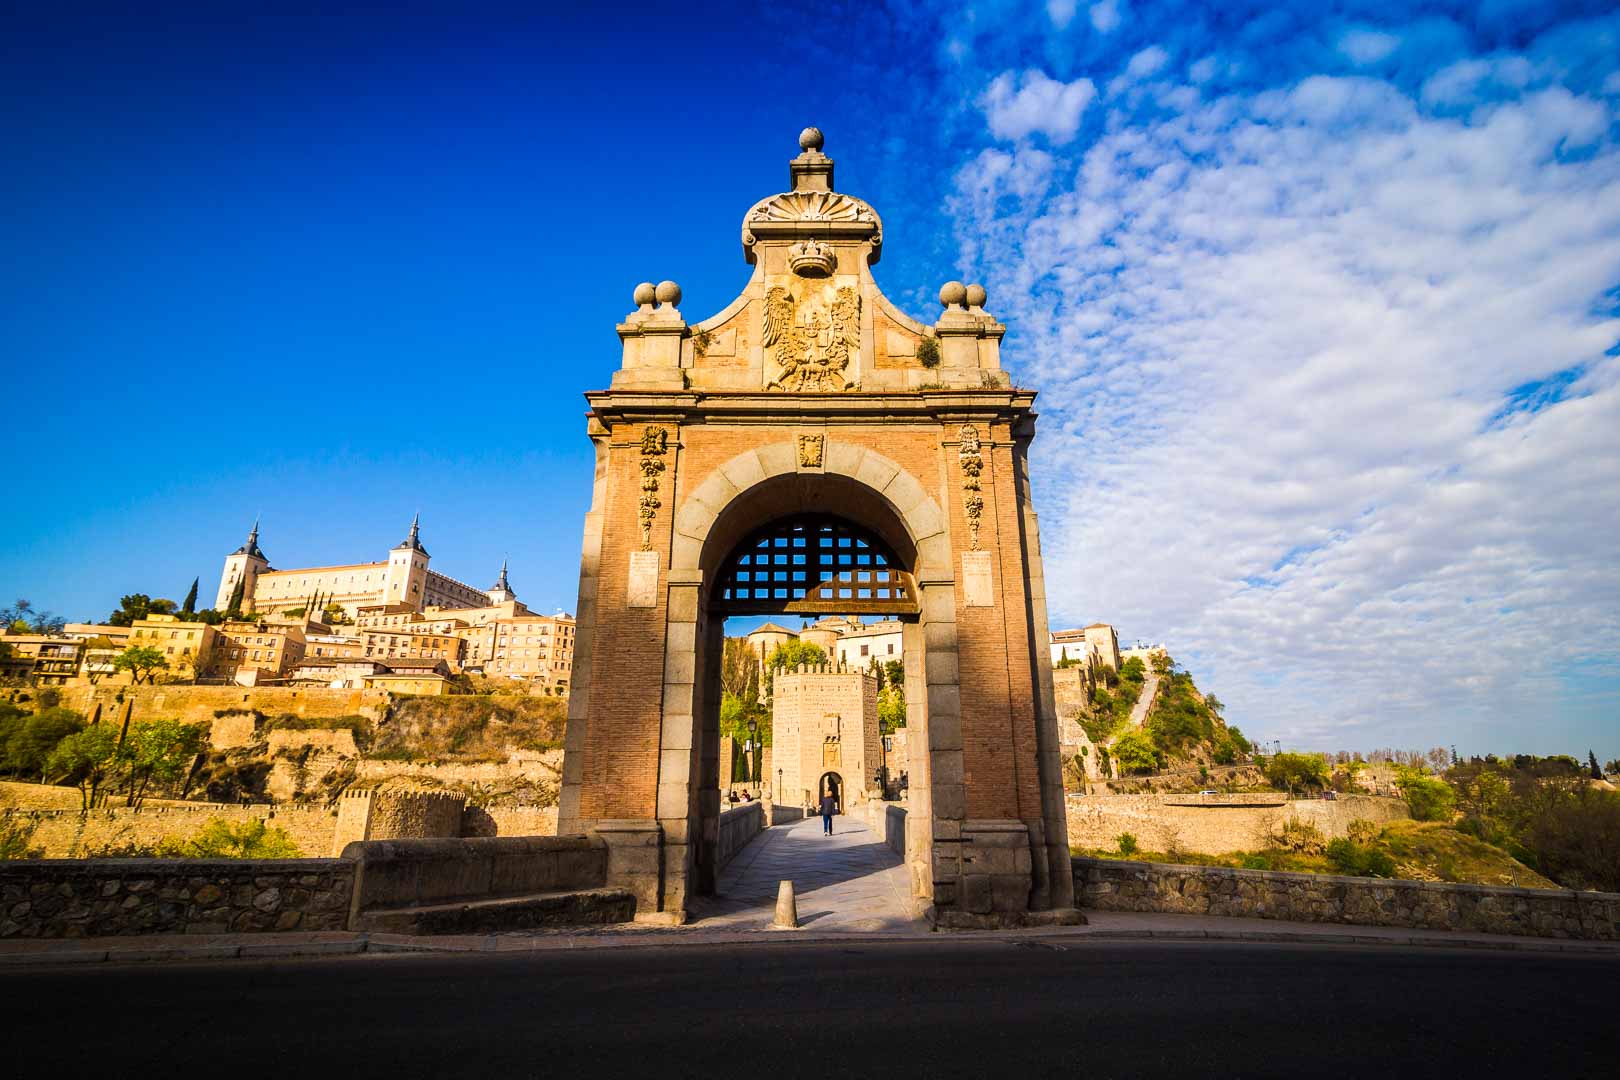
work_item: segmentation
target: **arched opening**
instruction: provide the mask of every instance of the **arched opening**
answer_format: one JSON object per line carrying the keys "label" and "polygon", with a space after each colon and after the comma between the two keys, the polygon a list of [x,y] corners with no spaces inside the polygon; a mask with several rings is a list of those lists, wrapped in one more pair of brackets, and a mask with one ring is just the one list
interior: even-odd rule
{"label": "arched opening", "polygon": [[822,775],[819,781],[819,789],[823,797],[831,796],[834,801],[835,812],[841,814],[845,812],[842,800],[844,786],[842,777],[836,772],[828,771]]}
{"label": "arched opening", "polygon": [[[905,855],[885,843],[886,830],[874,829],[873,844],[891,851],[890,863],[924,904],[931,895],[926,653],[924,594],[918,583],[918,544],[904,515],[879,491],[849,476],[795,472],[769,477],[730,495],[705,531],[701,551],[693,680],[694,720],[700,753],[690,856],[695,894],[714,894],[718,881],[719,819],[738,783],[738,762],[743,762],[742,790],[769,794],[773,811],[788,816],[787,828],[822,834],[817,817],[822,792],[831,789],[840,813],[851,818],[842,836],[856,835],[873,813],[887,820],[886,799],[898,810],[902,787],[886,783],[884,729],[874,701],[881,691],[868,688],[866,701],[825,701],[808,688],[793,721],[781,720],[780,681],[768,695],[770,741],[759,751],[768,724],[738,725],[735,687],[726,687],[723,671],[735,663],[737,639],[752,634],[767,620],[787,639],[816,638],[826,624],[844,622],[862,633],[882,627],[890,644],[840,652],[823,640],[826,671],[785,672],[785,681],[805,686],[819,676],[844,676],[885,688],[918,759],[910,766]],[[737,752],[738,741],[754,742],[754,755]]]}

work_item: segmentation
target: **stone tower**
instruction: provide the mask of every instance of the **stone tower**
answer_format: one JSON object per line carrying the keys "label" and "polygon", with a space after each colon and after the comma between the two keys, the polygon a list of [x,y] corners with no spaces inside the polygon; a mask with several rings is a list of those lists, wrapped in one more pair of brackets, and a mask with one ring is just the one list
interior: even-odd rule
{"label": "stone tower", "polygon": [[487,591],[490,603],[496,605],[508,602],[516,599],[515,593],[509,585],[508,578],[507,562],[504,558],[497,582]]}
{"label": "stone tower", "polygon": [[256,518],[245,544],[226,557],[213,610],[226,612],[239,583],[243,589],[241,611],[252,610],[255,589],[259,575],[271,568],[258,545],[259,522]]}
{"label": "stone tower", "polygon": [[419,515],[414,515],[407,538],[390,550],[389,561],[384,581],[383,602],[387,604],[407,604],[419,612],[424,607],[425,587],[430,557],[419,537]]}
{"label": "stone tower", "polygon": [[597,467],[583,541],[574,673],[566,738],[559,832],[594,831],[610,844],[610,877],[637,892],[640,913],[682,919],[689,895],[713,889],[719,806],[719,673],[726,616],[871,615],[903,622],[910,769],[906,853],[916,905],[946,925],[1004,925],[1074,916],[1037,522],[1031,505],[1027,453],[1034,431],[1034,392],[1012,388],[998,357],[1004,327],[986,309],[985,289],[951,280],[939,290],[942,312],[932,326],[913,320],[882,295],[870,271],[882,252],[883,224],[870,204],[835,190],[833,164],[814,128],[803,132],[787,190],[758,201],[744,213],[740,241],[752,274],[739,297],[705,320],[687,323],[675,281],[635,286],[634,309],[617,328],[623,357],[609,389],[586,394]]}

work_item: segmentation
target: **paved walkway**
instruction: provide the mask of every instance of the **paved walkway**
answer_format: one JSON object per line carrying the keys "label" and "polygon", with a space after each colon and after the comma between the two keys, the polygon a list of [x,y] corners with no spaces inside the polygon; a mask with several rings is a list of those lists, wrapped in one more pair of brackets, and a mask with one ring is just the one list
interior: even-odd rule
{"label": "paved walkway", "polygon": [[766,928],[773,919],[780,881],[794,881],[800,926],[819,932],[894,933],[928,933],[928,923],[910,917],[909,876],[902,862],[866,824],[845,815],[834,818],[834,835],[824,836],[820,817],[768,828],[734,857],[720,873],[716,896],[698,898],[691,912],[693,924],[702,930],[754,930]]}

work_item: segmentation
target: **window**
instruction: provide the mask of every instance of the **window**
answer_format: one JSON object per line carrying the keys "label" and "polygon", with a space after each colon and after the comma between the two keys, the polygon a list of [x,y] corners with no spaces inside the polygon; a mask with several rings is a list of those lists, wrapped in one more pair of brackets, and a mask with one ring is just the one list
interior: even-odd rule
{"label": "window", "polygon": [[860,654],[863,658],[869,654],[869,645],[863,643],[860,647]]}
{"label": "window", "polygon": [[887,646],[887,654],[892,655],[894,654],[895,648],[894,643],[889,643]]}

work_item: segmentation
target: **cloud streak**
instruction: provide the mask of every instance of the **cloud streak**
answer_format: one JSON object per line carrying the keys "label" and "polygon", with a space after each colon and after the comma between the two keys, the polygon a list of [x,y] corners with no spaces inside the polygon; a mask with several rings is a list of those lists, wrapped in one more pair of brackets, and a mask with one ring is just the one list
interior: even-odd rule
{"label": "cloud streak", "polygon": [[[1403,56],[1430,31],[1319,28],[1299,34],[1340,65],[1234,87],[1225,73],[1256,66],[1231,44],[1138,41],[1092,77],[1111,86],[1103,109],[1069,111],[1048,148],[985,146],[957,174],[951,199],[964,271],[987,279],[1020,377],[1044,391],[1036,463],[1054,618],[1112,620],[1127,633],[1166,639],[1216,688],[1248,731],[1310,746],[1456,741],[1462,746],[1572,750],[1620,703],[1620,368],[1613,354],[1620,335],[1620,162],[1611,74],[1550,45],[1558,27],[1521,51],[1441,59],[1386,79],[1362,73]],[[1009,121],[1011,89],[1066,85],[1029,71],[987,73],[994,92],[979,98],[987,133],[1001,142],[1040,128],[1032,119]]]}

